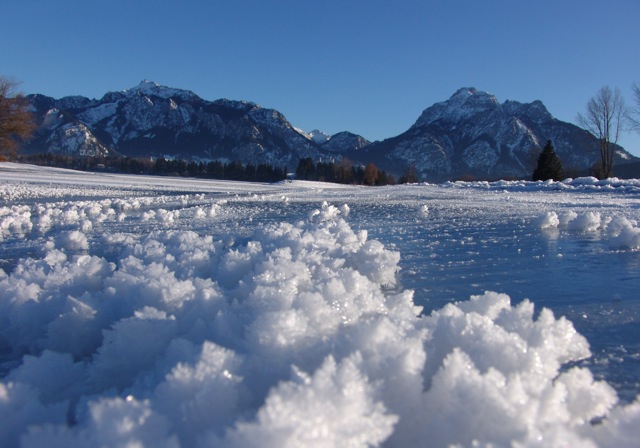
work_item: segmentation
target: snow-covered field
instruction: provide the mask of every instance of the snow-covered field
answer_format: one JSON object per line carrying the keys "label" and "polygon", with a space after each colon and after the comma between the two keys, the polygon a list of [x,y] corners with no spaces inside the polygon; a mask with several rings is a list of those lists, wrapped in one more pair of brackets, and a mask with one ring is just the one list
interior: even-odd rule
{"label": "snow-covered field", "polygon": [[640,181],[578,179],[562,183],[505,182],[360,188],[298,181],[273,185],[88,173],[0,163],[0,445],[9,447],[142,446],[156,447],[445,446],[637,446],[640,435],[640,258]]}

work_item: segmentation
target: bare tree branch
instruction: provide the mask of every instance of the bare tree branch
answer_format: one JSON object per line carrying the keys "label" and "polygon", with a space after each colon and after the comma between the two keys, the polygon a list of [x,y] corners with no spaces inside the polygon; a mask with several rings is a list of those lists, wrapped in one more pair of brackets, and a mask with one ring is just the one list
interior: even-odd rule
{"label": "bare tree branch", "polygon": [[10,158],[15,156],[21,142],[29,137],[35,128],[34,120],[33,116],[29,110],[29,104],[22,94],[18,93],[17,89],[18,83],[0,75],[0,158]]}
{"label": "bare tree branch", "polygon": [[628,118],[631,128],[636,131],[640,132],[640,86],[635,81],[632,86],[632,90],[634,98],[635,106],[629,110]]}
{"label": "bare tree branch", "polygon": [[621,133],[624,130],[628,115],[624,100],[618,88],[613,91],[606,85],[598,91],[595,97],[591,98],[587,104],[585,114],[579,113],[577,119],[579,124],[598,139],[600,152],[600,170],[599,177],[606,178],[610,177],[612,171],[615,148]]}

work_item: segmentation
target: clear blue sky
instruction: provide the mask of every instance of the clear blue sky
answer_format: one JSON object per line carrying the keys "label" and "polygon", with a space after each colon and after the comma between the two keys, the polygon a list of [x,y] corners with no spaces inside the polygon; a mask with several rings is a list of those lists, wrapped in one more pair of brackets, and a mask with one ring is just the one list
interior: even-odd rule
{"label": "clear blue sky", "polygon": [[[99,99],[105,92],[128,89],[147,79],[172,87],[188,89],[208,100],[223,98],[251,101],[281,111],[294,126],[310,131],[317,128],[331,134],[345,129],[375,140],[394,136],[409,128],[425,108],[448,97],[461,87],[473,87],[495,94],[500,102],[508,99],[526,102],[540,99],[555,117],[571,122],[601,86],[619,87],[628,104],[632,104],[631,83],[640,81],[640,0],[466,1],[316,0],[132,0],[24,0],[3,2],[0,30],[0,73],[21,82],[23,93],[41,93],[57,98],[73,94]],[[635,154],[640,156],[640,134],[625,133],[620,143]]]}

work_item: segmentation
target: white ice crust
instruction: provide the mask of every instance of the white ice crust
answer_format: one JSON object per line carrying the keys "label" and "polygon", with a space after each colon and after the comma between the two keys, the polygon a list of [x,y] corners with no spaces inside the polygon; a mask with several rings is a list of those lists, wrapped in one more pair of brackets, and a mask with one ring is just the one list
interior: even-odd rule
{"label": "white ice crust", "polygon": [[[323,204],[298,223],[281,222],[258,229],[243,242],[235,244],[187,230],[155,230],[136,242],[124,234],[105,234],[103,243],[119,248],[112,260],[91,253],[90,230],[104,220],[125,220],[127,213],[140,209],[144,198],[78,202],[66,208],[44,206],[3,208],[0,218],[4,235],[20,232],[47,232],[53,225],[61,228],[47,244],[43,258],[22,258],[10,273],[0,270],[0,351],[5,359],[0,382],[0,439],[8,446],[39,447],[131,446],[175,447],[492,446],[635,446],[640,438],[640,402],[620,406],[612,386],[594,379],[590,371],[570,364],[590,356],[588,343],[567,320],[525,300],[514,306],[507,295],[489,291],[424,315],[413,301],[413,292],[396,288],[400,254],[369,238],[365,230],[353,230],[348,221],[349,207]],[[636,222],[593,214],[547,212],[539,217],[537,225],[546,230],[605,232],[615,245],[638,248],[639,232]],[[170,223],[176,213],[161,208],[140,217],[142,222]],[[222,202],[193,212],[198,220],[216,215],[226,204]],[[427,218],[430,210],[425,205],[419,212]]]}

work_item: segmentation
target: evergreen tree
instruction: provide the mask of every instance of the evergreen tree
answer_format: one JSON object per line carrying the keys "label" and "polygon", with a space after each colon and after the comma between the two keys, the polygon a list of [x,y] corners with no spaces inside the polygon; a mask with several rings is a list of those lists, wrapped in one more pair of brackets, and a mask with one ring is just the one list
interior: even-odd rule
{"label": "evergreen tree", "polygon": [[316,170],[316,166],[311,158],[303,158],[305,159],[300,159],[296,170],[296,178],[302,180],[310,180],[314,179]]}
{"label": "evergreen tree", "polygon": [[542,181],[551,179],[558,181],[563,179],[563,170],[562,163],[556,154],[551,141],[549,139],[538,158],[537,166],[534,171],[532,177],[533,181],[543,180]]}

